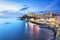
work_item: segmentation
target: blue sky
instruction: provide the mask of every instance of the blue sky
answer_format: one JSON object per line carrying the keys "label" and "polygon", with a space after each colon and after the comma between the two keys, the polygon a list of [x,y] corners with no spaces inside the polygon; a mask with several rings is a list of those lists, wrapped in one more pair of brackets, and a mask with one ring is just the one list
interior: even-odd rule
{"label": "blue sky", "polygon": [[[59,10],[60,12],[60,0],[0,0],[0,11],[6,11],[6,10],[8,11],[19,12],[17,11],[21,12],[25,12],[23,13],[27,12],[25,13],[30,12],[45,11],[50,11]],[[2,15],[1,13],[0,15]]]}
{"label": "blue sky", "polygon": [[[0,10],[12,10],[17,11],[23,8],[28,7],[30,7],[25,10],[29,11],[40,11],[53,10],[60,10],[60,4],[59,6],[60,2],[59,0],[1,0],[0,3],[0,7],[1,5]],[[23,11],[25,11],[24,9]]]}

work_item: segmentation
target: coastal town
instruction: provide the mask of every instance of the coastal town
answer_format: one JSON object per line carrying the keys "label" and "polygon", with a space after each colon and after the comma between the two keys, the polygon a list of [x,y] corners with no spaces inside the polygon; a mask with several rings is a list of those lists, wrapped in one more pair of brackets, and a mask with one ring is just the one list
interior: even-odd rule
{"label": "coastal town", "polygon": [[[48,12],[48,13],[41,14],[40,12],[40,14],[36,13],[32,14],[34,13],[30,13],[25,15],[21,17],[20,16],[21,20],[27,21],[28,25],[29,25],[28,28],[32,29],[29,31],[33,31],[35,27],[35,30],[39,31],[39,28],[44,27],[42,28],[46,28],[46,27],[51,29],[54,29],[56,33],[56,36],[60,34],[59,30],[60,32],[60,14],[56,14],[52,12]],[[55,28],[56,28],[56,29],[55,30]],[[48,30],[47,29],[47,31],[48,31]],[[53,31],[54,30],[52,30],[52,31]],[[50,35],[50,34],[49,33],[49,35]]]}
{"label": "coastal town", "polygon": [[23,16],[23,18],[25,18],[31,21],[32,22],[42,23],[55,25],[56,27],[60,26],[60,20],[59,22],[60,18],[60,14],[56,14],[51,12],[43,14],[37,14],[39,13],[33,14],[31,13]]}

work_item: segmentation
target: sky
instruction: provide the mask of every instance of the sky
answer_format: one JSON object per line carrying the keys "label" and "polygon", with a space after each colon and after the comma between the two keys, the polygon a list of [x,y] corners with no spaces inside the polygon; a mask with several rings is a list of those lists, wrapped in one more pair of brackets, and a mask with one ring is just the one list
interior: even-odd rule
{"label": "sky", "polygon": [[[24,13],[32,12],[43,11],[50,11],[59,10],[60,12],[60,0],[0,0],[0,11],[6,11],[19,12],[17,11]],[[1,13],[0,15],[2,15]]]}
{"label": "sky", "polygon": [[[17,11],[26,7],[29,7],[25,10],[32,11],[40,11],[53,10],[60,10],[60,6],[59,3],[60,5],[60,0],[0,0],[0,11],[6,10],[10,10]],[[23,11],[25,11],[24,9]]]}

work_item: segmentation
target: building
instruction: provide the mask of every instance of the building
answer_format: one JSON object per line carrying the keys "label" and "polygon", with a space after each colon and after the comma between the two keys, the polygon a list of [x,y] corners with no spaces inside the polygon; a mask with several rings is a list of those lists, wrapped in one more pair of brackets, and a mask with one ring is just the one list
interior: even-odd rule
{"label": "building", "polygon": [[[26,18],[31,21],[33,22],[42,23],[42,22],[51,24],[59,26],[57,25],[60,25],[60,14],[54,14],[56,13],[48,12],[50,13],[40,14],[36,13],[38,14],[32,14],[32,13],[24,15],[22,18],[22,19],[26,19]],[[42,21],[42,19],[43,19],[43,20]]]}
{"label": "building", "polygon": [[60,14],[57,14],[50,12],[49,13],[43,14],[43,18],[48,21],[49,20],[52,22],[54,18],[54,20],[55,25],[60,25]]}

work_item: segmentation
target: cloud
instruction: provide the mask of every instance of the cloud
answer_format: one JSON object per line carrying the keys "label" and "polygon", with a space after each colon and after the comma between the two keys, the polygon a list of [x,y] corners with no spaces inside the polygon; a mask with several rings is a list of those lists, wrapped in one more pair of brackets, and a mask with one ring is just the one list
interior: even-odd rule
{"label": "cloud", "polygon": [[0,11],[0,18],[8,17],[6,18],[11,17],[13,18],[14,17],[20,17],[24,15],[25,14],[17,11],[13,12],[9,11],[4,10],[6,11]]}
{"label": "cloud", "polygon": [[14,3],[11,2],[3,1],[0,0],[0,11],[9,10],[17,11],[23,6],[20,4],[16,3],[12,2]]}
{"label": "cloud", "polygon": [[25,7],[20,10],[18,11],[23,11],[28,9],[30,7]]}
{"label": "cloud", "polygon": [[23,5],[24,7],[28,5]]}

